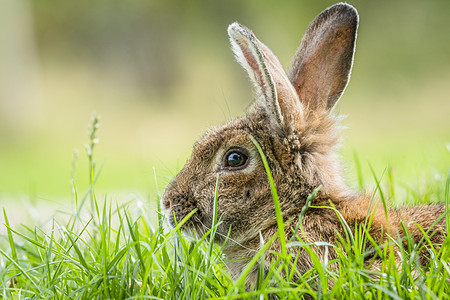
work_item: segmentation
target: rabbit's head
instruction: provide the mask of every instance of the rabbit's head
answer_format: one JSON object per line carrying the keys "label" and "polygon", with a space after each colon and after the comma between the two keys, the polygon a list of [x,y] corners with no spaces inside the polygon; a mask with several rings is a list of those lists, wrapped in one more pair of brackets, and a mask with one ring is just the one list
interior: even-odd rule
{"label": "rabbit's head", "polygon": [[335,148],[339,138],[335,123],[336,118],[330,113],[346,87],[352,67],[358,21],[358,14],[352,6],[340,3],[328,8],[315,18],[308,28],[296,53],[290,71],[286,74],[276,56],[245,27],[237,23],[230,24],[228,31],[232,47],[238,61],[247,72],[256,92],[254,104],[245,116],[209,131],[194,147],[193,154],[184,167],[166,189],[161,203],[172,226],[193,210],[198,209],[182,227],[202,234],[211,227],[213,217],[216,181],[218,177],[218,190],[217,213],[221,221],[218,231],[219,237],[229,235],[235,242],[243,242],[257,236],[258,232],[277,224],[269,182],[260,156],[250,136],[254,137],[263,150],[271,170],[284,216],[300,211],[308,196],[315,187],[322,185],[322,192],[326,194],[341,194],[347,191],[340,174]]}

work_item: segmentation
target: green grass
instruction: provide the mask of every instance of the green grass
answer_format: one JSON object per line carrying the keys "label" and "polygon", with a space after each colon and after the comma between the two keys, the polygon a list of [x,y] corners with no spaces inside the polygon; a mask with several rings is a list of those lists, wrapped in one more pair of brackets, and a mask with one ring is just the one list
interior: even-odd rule
{"label": "green grass", "polygon": [[[202,299],[210,298],[223,299],[267,298],[274,294],[283,299],[298,299],[307,295],[321,299],[450,299],[450,238],[446,239],[441,248],[430,252],[432,259],[427,265],[421,265],[417,260],[417,254],[422,245],[415,245],[409,240],[405,249],[400,245],[403,260],[399,269],[392,255],[396,239],[381,245],[376,244],[365,229],[370,226],[371,218],[351,230],[348,224],[342,221],[344,227],[348,228],[345,236],[338,237],[341,247],[336,248],[339,258],[335,261],[321,261],[313,250],[314,246],[336,247],[325,243],[306,244],[299,236],[283,245],[283,250],[271,264],[269,273],[265,276],[261,265],[255,291],[245,291],[245,278],[252,266],[263,259],[268,247],[279,236],[285,233],[281,230],[268,241],[261,242],[261,249],[254,257],[238,279],[232,280],[224,264],[221,247],[209,242],[213,240],[220,217],[215,214],[211,230],[201,237],[188,238],[179,230],[189,215],[173,229],[167,228],[160,210],[151,209],[158,200],[156,196],[143,207],[136,209],[132,203],[118,204],[107,197],[98,200],[95,187],[102,169],[95,162],[94,155],[97,125],[95,117],[89,133],[90,142],[86,150],[89,163],[89,186],[81,193],[73,179],[75,208],[56,215],[47,227],[30,227],[12,228],[8,219],[8,211],[3,211],[7,235],[0,242],[0,297],[11,299]],[[436,198],[449,205],[449,176],[441,176],[414,188],[398,185],[394,174],[388,169],[382,178],[362,178],[362,172],[358,171],[360,183],[371,181],[375,182],[377,197],[398,203],[424,203]],[[314,263],[314,268],[304,274],[299,274],[295,266],[298,245],[304,247]],[[367,243],[371,244],[375,250],[374,256],[389,257],[383,260],[380,271],[369,270],[364,265],[364,259],[368,254]],[[450,216],[446,210],[447,233],[450,226]],[[277,208],[276,190],[273,186],[274,203]],[[359,160],[355,159],[359,171]]]}

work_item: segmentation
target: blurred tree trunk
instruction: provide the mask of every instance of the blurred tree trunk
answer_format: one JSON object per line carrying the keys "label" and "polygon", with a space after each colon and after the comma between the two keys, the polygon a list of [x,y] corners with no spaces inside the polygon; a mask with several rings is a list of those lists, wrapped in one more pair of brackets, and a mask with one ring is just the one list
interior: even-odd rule
{"label": "blurred tree trunk", "polygon": [[0,36],[2,37],[0,45],[0,136],[8,135],[17,137],[21,133],[25,133],[26,128],[34,127],[41,117],[42,109],[39,93],[37,53],[36,52],[30,3],[26,0],[0,0],[1,7],[0,12]]}

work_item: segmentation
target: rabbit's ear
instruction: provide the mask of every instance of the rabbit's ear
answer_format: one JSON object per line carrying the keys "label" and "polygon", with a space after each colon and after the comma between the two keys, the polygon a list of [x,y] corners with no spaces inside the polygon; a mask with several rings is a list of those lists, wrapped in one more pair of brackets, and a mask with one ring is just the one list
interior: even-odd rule
{"label": "rabbit's ear", "polygon": [[277,125],[284,125],[293,122],[302,115],[302,105],[294,88],[290,82],[278,59],[269,48],[259,41],[249,29],[235,22],[229,26],[228,32],[233,50],[238,61],[246,70],[256,89],[258,102],[257,105],[262,105],[265,109],[270,119]]}
{"label": "rabbit's ear", "polygon": [[289,79],[296,90],[302,103],[312,109],[321,108],[331,109],[337,103],[343,92],[349,80],[353,61],[358,23],[358,14],[355,8],[350,5],[344,3],[340,3],[330,7],[317,16],[310,24],[303,38],[294,58],[292,65],[288,73]]}

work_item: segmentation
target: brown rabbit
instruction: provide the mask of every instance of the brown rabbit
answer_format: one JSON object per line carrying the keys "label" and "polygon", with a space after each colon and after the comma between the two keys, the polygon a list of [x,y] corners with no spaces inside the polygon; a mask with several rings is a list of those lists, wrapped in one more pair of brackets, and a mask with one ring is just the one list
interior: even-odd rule
{"label": "brown rabbit", "polygon": [[[221,220],[215,242],[223,242],[229,231],[229,239],[224,248],[227,264],[235,279],[260,247],[260,232],[265,242],[278,231],[273,199],[267,174],[258,151],[250,136],[258,142],[267,158],[278,194],[282,213],[286,224],[285,234],[287,239],[291,239],[293,230],[308,197],[317,186],[323,187],[312,201],[313,206],[331,207],[331,202],[351,227],[366,221],[367,215],[373,215],[373,221],[369,231],[374,240],[382,242],[389,235],[395,237],[405,235],[400,222],[404,223],[415,242],[419,241],[422,235],[417,224],[426,230],[431,229],[429,233],[434,243],[441,244],[446,234],[445,217],[432,226],[444,213],[444,205],[421,206],[396,210],[388,209],[386,216],[382,205],[371,204],[370,196],[358,194],[350,190],[344,183],[336,150],[339,139],[339,129],[332,111],[348,83],[353,61],[358,20],[357,10],[348,4],[341,3],[330,7],[317,16],[308,27],[288,73],[286,74],[276,56],[245,27],[237,23],[231,24],[227,30],[237,59],[247,72],[256,90],[256,98],[254,104],[245,116],[209,131],[195,146],[191,158],[165,191],[161,206],[166,210],[169,223],[173,226],[193,210],[198,209],[183,226],[185,230],[201,234],[211,227],[212,221],[216,180],[219,175],[217,212]],[[302,239],[306,242],[326,242],[336,245],[337,233],[344,235],[343,227],[335,211],[329,208],[308,208],[302,219]],[[303,273],[312,268],[312,262],[305,250],[298,248],[301,253],[298,262],[298,270]],[[335,259],[337,254],[331,250],[326,258],[324,247],[314,247],[321,259]],[[247,278],[247,286],[256,283],[256,266]],[[270,249],[279,252],[280,243],[273,243]],[[267,252],[265,257],[269,262],[272,255]]]}

